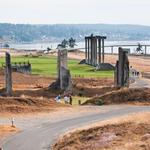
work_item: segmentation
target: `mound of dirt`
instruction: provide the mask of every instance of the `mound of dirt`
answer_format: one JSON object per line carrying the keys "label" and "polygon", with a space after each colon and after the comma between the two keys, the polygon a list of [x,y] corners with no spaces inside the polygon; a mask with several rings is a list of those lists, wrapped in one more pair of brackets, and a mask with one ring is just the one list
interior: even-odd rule
{"label": "mound of dirt", "polygon": [[67,136],[62,139],[59,143],[55,144],[53,150],[76,150],[101,150],[105,150],[120,149],[125,148],[125,150],[132,150],[130,149],[143,150],[141,149],[149,150],[150,148],[150,124],[146,124],[140,123],[141,124],[129,123],[124,123],[126,124],[112,125],[108,125],[103,127],[99,127],[74,133],[71,136],[67,137]]}
{"label": "mound of dirt", "polygon": [[120,104],[124,103],[137,104],[150,105],[150,89],[146,88],[144,89],[122,89],[106,93],[106,94],[95,97],[89,100],[82,105],[85,105],[90,104],[95,105],[99,105],[106,104],[104,105],[111,104]]}
{"label": "mound of dirt", "polygon": [[59,104],[52,100],[49,100],[45,98],[41,97],[42,98],[26,97],[0,97],[0,113],[6,113],[4,112],[11,113],[23,113],[27,112],[25,113],[38,112],[46,112],[51,111],[56,109],[54,108],[65,107],[70,107],[67,105]]}

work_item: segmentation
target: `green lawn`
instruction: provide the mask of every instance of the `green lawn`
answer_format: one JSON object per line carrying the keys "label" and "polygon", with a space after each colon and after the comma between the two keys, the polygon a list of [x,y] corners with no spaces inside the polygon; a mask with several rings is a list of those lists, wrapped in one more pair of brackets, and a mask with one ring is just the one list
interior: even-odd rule
{"label": "green lawn", "polygon": [[[29,57],[12,57],[12,62],[27,62],[29,61],[32,65],[32,72],[33,74],[37,74],[49,76],[56,76],[57,72],[57,61],[56,57],[47,57],[42,56],[40,57],[35,57],[37,58]],[[68,65],[71,72],[72,77],[73,76],[90,77],[113,77],[113,71],[96,71],[98,72],[93,71],[94,69],[95,68],[87,65],[81,65],[77,64],[80,62],[78,60],[74,60],[70,59],[72,60],[68,60],[69,65]],[[4,58],[0,58],[0,61],[1,67],[4,62]]]}

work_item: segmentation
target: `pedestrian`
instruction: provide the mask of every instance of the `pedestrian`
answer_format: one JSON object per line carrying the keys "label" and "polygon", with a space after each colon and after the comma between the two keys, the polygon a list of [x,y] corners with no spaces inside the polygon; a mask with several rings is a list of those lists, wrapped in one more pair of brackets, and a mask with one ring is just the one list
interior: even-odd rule
{"label": "pedestrian", "polygon": [[70,94],[70,105],[72,105],[72,96]]}
{"label": "pedestrian", "polygon": [[61,95],[59,94],[55,99],[57,103],[60,103],[61,101]]}
{"label": "pedestrian", "polygon": [[65,95],[64,98],[64,100],[65,104],[69,104],[70,100],[69,96]]}

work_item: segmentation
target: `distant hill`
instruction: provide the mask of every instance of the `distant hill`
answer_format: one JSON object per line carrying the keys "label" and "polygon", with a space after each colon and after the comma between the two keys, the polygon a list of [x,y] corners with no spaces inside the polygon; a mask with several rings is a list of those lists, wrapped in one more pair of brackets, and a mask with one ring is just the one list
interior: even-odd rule
{"label": "distant hill", "polygon": [[19,24],[9,24],[1,23],[0,26],[0,41],[11,42],[41,42],[56,41],[60,41],[65,38],[69,39],[68,38],[72,37],[80,41],[85,39],[83,38],[87,35],[93,34],[98,35],[106,35],[108,40],[150,40],[150,28],[149,26],[131,25],[122,25],[102,24],[66,24],[46,25],[39,25]]}

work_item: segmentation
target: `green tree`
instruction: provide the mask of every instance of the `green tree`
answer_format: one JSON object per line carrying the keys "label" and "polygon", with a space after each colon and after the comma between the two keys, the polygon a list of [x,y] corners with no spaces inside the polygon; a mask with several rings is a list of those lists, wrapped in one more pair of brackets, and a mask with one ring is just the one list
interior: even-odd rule
{"label": "green tree", "polygon": [[76,40],[71,37],[68,42],[70,48],[74,48],[76,45]]}

